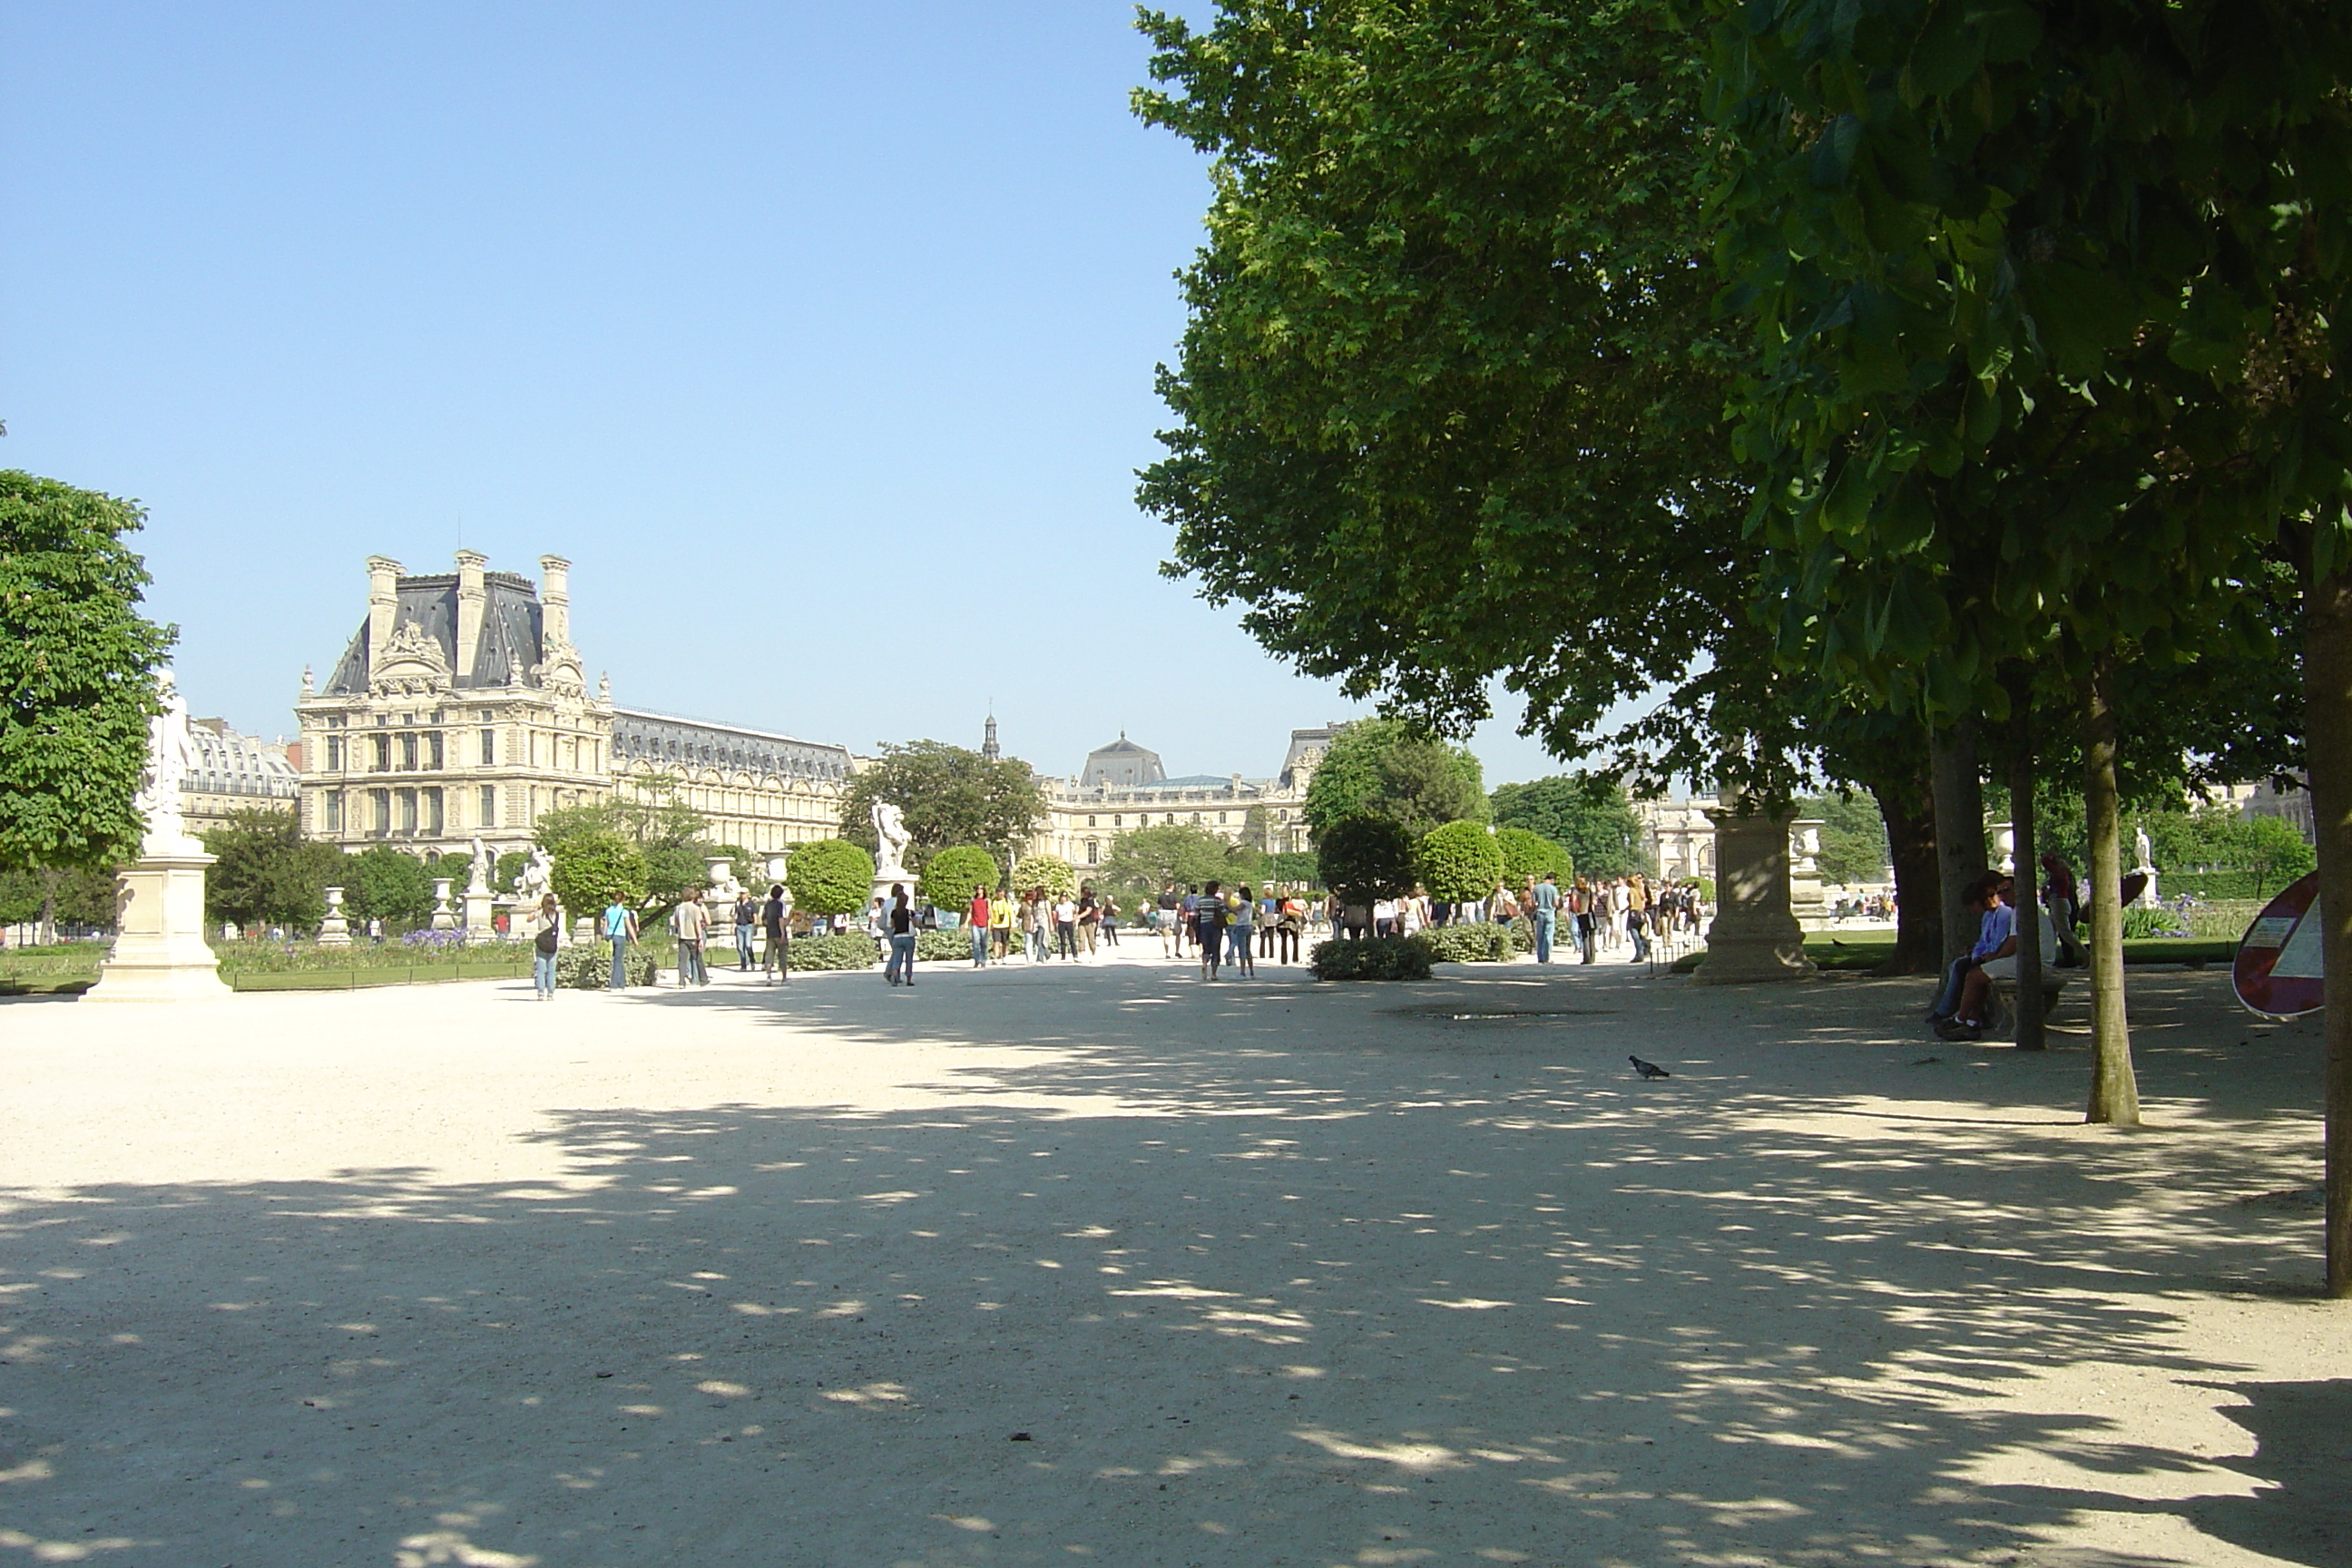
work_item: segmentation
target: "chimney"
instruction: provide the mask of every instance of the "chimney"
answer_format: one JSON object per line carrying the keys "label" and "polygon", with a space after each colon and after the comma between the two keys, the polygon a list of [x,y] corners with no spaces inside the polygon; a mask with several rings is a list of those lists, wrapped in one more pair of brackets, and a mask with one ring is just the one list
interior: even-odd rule
{"label": "chimney", "polygon": [[484,580],[487,557],[476,552],[460,549],[455,555],[459,579],[457,608],[455,679],[461,681],[469,679],[475,666],[477,652],[486,613],[487,595]]}
{"label": "chimney", "polygon": [[571,563],[561,557],[550,554],[540,558],[542,573],[541,589],[543,658],[557,646],[570,644],[568,574]]}
{"label": "chimney", "polygon": [[370,579],[369,613],[369,673],[372,678],[396,624],[397,582],[404,570],[398,562],[381,556],[371,556],[366,563]]}

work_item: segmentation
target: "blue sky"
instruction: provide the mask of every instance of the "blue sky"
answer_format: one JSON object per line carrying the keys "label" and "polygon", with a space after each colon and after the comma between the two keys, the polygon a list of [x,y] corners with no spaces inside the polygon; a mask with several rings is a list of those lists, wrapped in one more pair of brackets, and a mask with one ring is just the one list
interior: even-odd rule
{"label": "blue sky", "polygon": [[[1121,730],[1161,751],[1171,773],[1270,772],[1292,729],[1362,710],[1264,655],[1223,611],[1157,574],[1168,535],[1130,497],[1167,416],[1151,388],[1182,327],[1172,272],[1191,258],[1207,191],[1202,162],[1127,110],[1148,52],[1120,4],[197,5],[0,3],[0,463],[143,500],[154,613],[181,626],[180,678],[195,708],[266,735],[286,731],[301,668],[330,666],[364,615],[366,554],[442,572],[461,542],[526,574],[548,551],[572,559],[574,637],[623,703],[763,726],[858,748],[925,735],[974,745],[992,699],[1009,750],[1057,773]],[[1500,720],[1476,740],[1491,783],[1559,771]]]}

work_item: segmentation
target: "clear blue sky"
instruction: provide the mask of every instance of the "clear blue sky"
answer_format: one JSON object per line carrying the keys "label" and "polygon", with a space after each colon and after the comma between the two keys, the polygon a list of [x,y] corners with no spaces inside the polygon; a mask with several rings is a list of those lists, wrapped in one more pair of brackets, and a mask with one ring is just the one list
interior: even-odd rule
{"label": "clear blue sky", "polygon": [[[366,554],[442,572],[461,541],[526,574],[548,551],[572,559],[575,640],[623,703],[751,724],[856,747],[925,736],[974,744],[992,698],[1008,750],[1059,773],[1124,728],[1181,773],[1271,772],[1292,729],[1360,710],[1265,656],[1221,612],[1156,574],[1169,537],[1130,498],[1167,416],[1151,388],[1182,327],[1172,272],[1192,256],[1208,189],[1201,160],[1128,111],[1148,50],[1120,4],[152,5],[0,4],[0,463],[143,500],[154,613],[181,626],[180,679],[194,707],[265,735],[287,731],[301,668],[328,668],[364,615]],[[1475,742],[1496,784],[1558,770],[1499,721]]]}

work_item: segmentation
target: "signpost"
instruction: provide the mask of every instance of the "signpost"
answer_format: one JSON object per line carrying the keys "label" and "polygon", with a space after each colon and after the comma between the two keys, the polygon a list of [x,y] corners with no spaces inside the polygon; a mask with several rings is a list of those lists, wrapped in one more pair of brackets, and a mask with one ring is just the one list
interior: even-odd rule
{"label": "signpost", "polygon": [[2235,995],[2250,1011],[2266,1018],[2284,1021],[2317,1012],[2324,1006],[2320,902],[2316,871],[2286,888],[2260,912],[2242,937],[2231,971]]}

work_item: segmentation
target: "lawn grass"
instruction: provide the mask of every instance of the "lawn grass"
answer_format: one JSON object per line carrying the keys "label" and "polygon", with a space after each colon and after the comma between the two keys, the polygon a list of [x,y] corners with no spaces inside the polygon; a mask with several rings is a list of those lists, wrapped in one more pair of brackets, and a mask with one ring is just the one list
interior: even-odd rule
{"label": "lawn grass", "polygon": [[[503,946],[459,953],[410,952],[395,944],[300,952],[301,967],[261,966],[265,953],[240,951],[253,943],[218,948],[221,978],[237,991],[347,989],[474,979],[521,977],[530,973],[530,953],[525,945]],[[95,983],[109,946],[97,942],[12,950],[0,953],[0,996],[79,994]]]}

